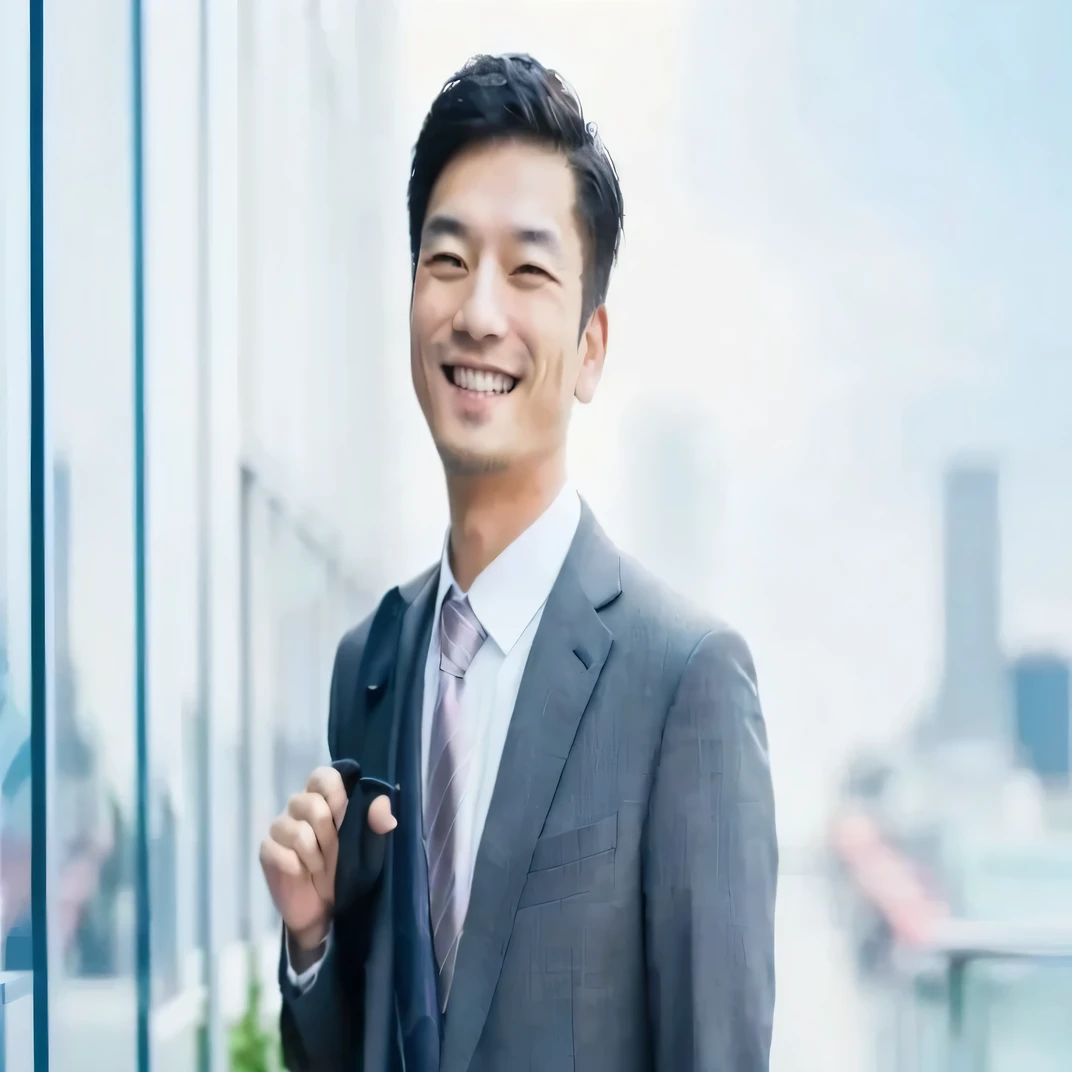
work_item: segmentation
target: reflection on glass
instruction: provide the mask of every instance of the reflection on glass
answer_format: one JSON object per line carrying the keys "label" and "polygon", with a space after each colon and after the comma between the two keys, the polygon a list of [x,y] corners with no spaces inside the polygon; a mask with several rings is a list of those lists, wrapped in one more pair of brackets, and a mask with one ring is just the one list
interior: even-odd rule
{"label": "reflection on glass", "polygon": [[197,1041],[204,1014],[201,997],[203,932],[200,908],[203,889],[201,805],[204,797],[203,727],[198,666],[198,424],[199,275],[198,4],[144,6],[145,60],[143,70],[146,124],[144,190],[148,240],[145,251],[147,437],[146,442],[147,503],[148,685],[149,794],[147,817],[151,929],[152,1066],[155,1070],[190,1072],[197,1066]]}
{"label": "reflection on glass", "polygon": [[[355,625],[367,611],[358,595],[358,588],[335,558],[250,475],[244,500],[248,579],[247,598],[252,766],[251,791],[253,834],[258,841],[292,793],[300,791],[312,769],[328,760],[326,730],[330,681],[335,647],[345,631]],[[278,928],[278,921],[262,881],[253,881],[255,939]]]}
{"label": "reflection on glass", "polygon": [[0,2],[0,972],[5,973],[7,1002],[0,1010],[0,1068],[32,1071],[34,1060],[32,1030],[32,937],[34,924],[31,896],[31,724],[30,649],[29,368],[29,130],[28,6]]}
{"label": "reflection on glass", "polygon": [[55,769],[49,773],[52,804],[49,905],[51,1066],[58,1072],[99,1068],[123,1072],[134,1067],[136,1039],[134,845],[135,811],[132,460],[132,390],[131,85],[129,5],[45,5],[45,69],[48,73],[44,175],[46,331],[54,458],[53,540]]}

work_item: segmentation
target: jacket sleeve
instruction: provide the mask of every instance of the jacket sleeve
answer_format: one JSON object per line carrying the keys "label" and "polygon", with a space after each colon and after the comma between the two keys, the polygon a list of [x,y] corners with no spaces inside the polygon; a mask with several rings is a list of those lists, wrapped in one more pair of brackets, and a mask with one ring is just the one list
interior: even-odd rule
{"label": "jacket sleeve", "polygon": [[773,796],[766,733],[751,656],[743,639],[729,630],[706,634],[690,655],[666,719],[644,832],[643,853],[648,1003],[657,1072],[697,1072],[721,1069],[737,1072],[768,1072],[774,1002],[774,915],[778,860]]}
{"label": "jacket sleeve", "polygon": [[[356,988],[361,982],[361,972],[341,973],[338,957],[338,942],[331,942],[317,972],[315,982],[305,990],[297,988],[289,978],[286,937],[284,932],[279,967],[279,982],[282,998],[280,1026],[284,1065],[291,1072],[352,1072],[359,1067],[362,996]],[[337,758],[340,723],[352,715],[352,703],[369,624],[365,623],[345,636],[337,649],[330,688],[328,723],[328,745],[332,761]]]}

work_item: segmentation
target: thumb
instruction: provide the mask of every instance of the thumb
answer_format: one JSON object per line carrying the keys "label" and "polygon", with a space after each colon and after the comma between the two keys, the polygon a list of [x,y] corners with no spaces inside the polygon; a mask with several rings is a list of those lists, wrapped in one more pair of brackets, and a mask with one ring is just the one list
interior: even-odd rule
{"label": "thumb", "polygon": [[397,819],[392,815],[390,799],[387,795],[381,794],[370,803],[368,811],[368,823],[371,830],[379,834],[386,834],[394,830],[397,825]]}

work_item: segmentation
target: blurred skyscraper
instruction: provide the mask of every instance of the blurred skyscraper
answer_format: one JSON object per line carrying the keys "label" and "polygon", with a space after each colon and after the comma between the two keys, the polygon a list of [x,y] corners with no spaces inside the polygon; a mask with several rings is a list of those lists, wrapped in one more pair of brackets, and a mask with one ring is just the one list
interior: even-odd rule
{"label": "blurred skyscraper", "polygon": [[945,648],[944,673],[938,719],[939,737],[947,741],[977,739],[998,743],[1008,742],[1008,705],[1000,633],[1000,595],[1001,573],[998,472],[986,463],[953,466],[946,474],[944,492],[944,560]]}
{"label": "blurred skyscraper", "polygon": [[1039,653],[1023,656],[1014,662],[1011,669],[1012,689],[1014,700],[1015,743],[1021,760],[1049,784],[1067,783],[1070,771],[1070,668],[1069,661],[1056,655]]}

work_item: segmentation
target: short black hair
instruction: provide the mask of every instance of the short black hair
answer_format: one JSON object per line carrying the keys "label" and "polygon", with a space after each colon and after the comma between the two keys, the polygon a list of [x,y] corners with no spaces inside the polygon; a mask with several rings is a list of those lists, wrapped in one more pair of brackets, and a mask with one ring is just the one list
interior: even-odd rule
{"label": "short black hair", "polygon": [[605,301],[611,273],[618,254],[624,219],[623,201],[617,171],[593,124],[585,120],[579,97],[559,75],[526,54],[476,55],[445,83],[428,112],[415,146],[408,189],[408,206],[412,269],[416,273],[424,223],[433,187],[447,164],[461,151],[484,142],[519,139],[549,144],[564,154],[575,177],[577,213],[583,228],[584,257],[582,329],[593,311]]}

